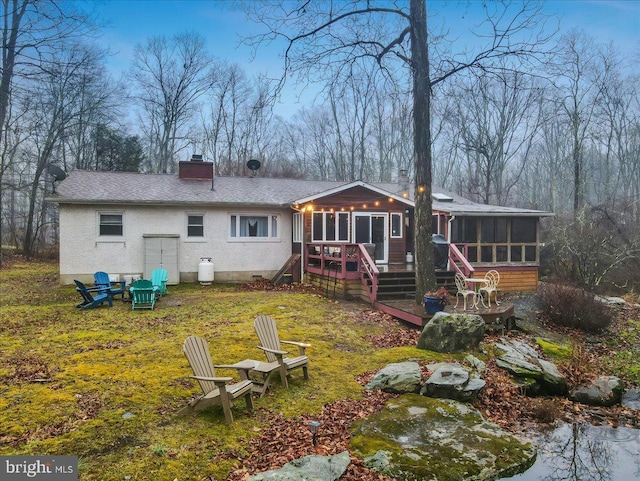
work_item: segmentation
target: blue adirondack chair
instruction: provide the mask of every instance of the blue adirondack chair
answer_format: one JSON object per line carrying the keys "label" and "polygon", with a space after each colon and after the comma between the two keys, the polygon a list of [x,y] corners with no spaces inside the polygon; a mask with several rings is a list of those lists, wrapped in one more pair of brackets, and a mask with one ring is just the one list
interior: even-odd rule
{"label": "blue adirondack chair", "polygon": [[107,300],[112,307],[112,298],[109,297],[106,292],[94,287],[88,288],[81,282],[77,280],[74,280],[76,286],[76,290],[81,294],[83,301],[75,306],[78,308],[87,309],[101,305]]}
{"label": "blue adirondack chair", "polygon": [[151,281],[154,288],[158,297],[163,297],[161,296],[168,293],[166,285],[168,278],[167,271],[164,269],[157,269],[151,272]]}
{"label": "blue adirondack chair", "polygon": [[132,309],[154,309],[156,297],[156,292],[151,281],[149,280],[141,279],[133,282],[130,288],[130,292],[132,300]]}
{"label": "blue adirondack chair", "polygon": [[103,292],[107,294],[111,300],[119,294],[124,301],[125,287],[125,282],[111,282],[107,273],[102,271],[99,271],[94,274],[94,281],[95,285],[94,287],[98,288]]}

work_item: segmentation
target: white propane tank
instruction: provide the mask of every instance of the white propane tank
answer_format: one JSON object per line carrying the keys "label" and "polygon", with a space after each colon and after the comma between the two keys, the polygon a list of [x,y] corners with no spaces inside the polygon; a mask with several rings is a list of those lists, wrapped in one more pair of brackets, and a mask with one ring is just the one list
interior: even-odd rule
{"label": "white propane tank", "polygon": [[211,285],[214,279],[214,266],[210,258],[202,257],[200,262],[198,266],[198,280],[201,285]]}

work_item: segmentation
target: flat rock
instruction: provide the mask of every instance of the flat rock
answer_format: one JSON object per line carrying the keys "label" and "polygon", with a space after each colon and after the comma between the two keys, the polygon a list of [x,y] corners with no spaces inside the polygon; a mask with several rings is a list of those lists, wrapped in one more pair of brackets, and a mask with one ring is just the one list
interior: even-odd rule
{"label": "flat rock", "polygon": [[391,363],[376,373],[366,387],[367,390],[381,390],[385,392],[396,393],[416,393],[420,390],[421,384],[421,372],[419,364],[414,362]]}
{"label": "flat rock", "polygon": [[250,476],[247,481],[262,481],[266,480],[277,481],[336,481],[343,475],[350,463],[350,457],[348,451],[343,452],[330,457],[315,455],[307,456],[293,461],[284,465],[281,469],[268,471]]}
{"label": "flat rock", "polygon": [[428,379],[420,391],[422,395],[438,398],[451,399],[464,402],[470,402],[476,399],[478,392],[484,388],[486,384],[484,380],[477,378],[471,378],[469,372],[457,364],[442,364]]}
{"label": "flat rock", "polygon": [[365,459],[365,465],[375,471],[401,481],[420,480],[457,481],[462,479],[479,481],[503,478],[524,471],[535,461],[536,448],[529,440],[523,440],[503,430],[495,424],[485,421],[478,410],[470,405],[450,400],[430,398],[413,394],[408,394],[388,401],[384,409],[366,419],[358,421],[354,424],[351,446],[355,453]]}
{"label": "flat rock", "polygon": [[622,397],[622,402],[621,400],[622,405],[626,407],[631,409],[640,410],[640,389],[634,388],[636,389],[630,389],[626,391]]}
{"label": "flat rock", "polygon": [[622,383],[620,379],[614,376],[599,376],[590,384],[585,386],[581,386],[573,390],[568,394],[571,400],[594,406],[612,406],[621,402],[623,389]]}

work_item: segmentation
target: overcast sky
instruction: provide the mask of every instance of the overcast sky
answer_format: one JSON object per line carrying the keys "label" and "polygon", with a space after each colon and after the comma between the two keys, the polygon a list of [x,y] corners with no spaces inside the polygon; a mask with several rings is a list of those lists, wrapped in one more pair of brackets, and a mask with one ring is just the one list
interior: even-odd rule
{"label": "overcast sky", "polygon": [[[114,75],[118,76],[129,67],[133,47],[150,37],[163,34],[169,36],[187,31],[194,31],[204,36],[208,42],[210,53],[217,57],[240,64],[249,75],[265,73],[275,78],[280,76],[282,64],[280,57],[282,46],[275,45],[270,48],[260,48],[257,57],[252,58],[251,49],[240,44],[238,36],[246,36],[257,30],[258,26],[245,20],[244,13],[230,9],[227,2],[219,0],[98,0],[97,7],[101,20],[109,24],[101,41],[110,46],[115,55],[110,62]],[[546,13],[559,17],[561,31],[566,32],[575,27],[581,28],[600,42],[614,41],[623,53],[640,52],[640,0],[548,0],[545,7]],[[471,9],[466,1],[427,0],[428,13],[446,16],[448,24],[455,25],[456,16],[469,15],[479,4],[480,0],[470,0]],[[294,112],[299,106],[292,104],[279,107],[281,112]]]}

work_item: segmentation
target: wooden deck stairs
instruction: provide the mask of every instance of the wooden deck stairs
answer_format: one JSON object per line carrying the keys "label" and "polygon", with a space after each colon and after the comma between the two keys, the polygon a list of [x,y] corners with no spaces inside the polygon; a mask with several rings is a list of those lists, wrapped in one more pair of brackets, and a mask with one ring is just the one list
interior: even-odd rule
{"label": "wooden deck stairs", "polygon": [[281,268],[274,276],[271,280],[271,283],[275,285],[283,283],[285,274],[293,274],[293,269],[299,262],[301,258],[301,254],[294,254],[290,256],[290,257]]}
{"label": "wooden deck stairs", "polygon": [[[386,300],[401,299],[414,299],[416,290],[415,277],[415,272],[410,271],[402,272],[380,272],[378,279],[378,283],[377,300],[383,302]],[[452,294],[455,294],[455,272],[443,271],[436,271],[436,278],[437,285],[446,287]],[[368,287],[370,291],[370,285]]]}

